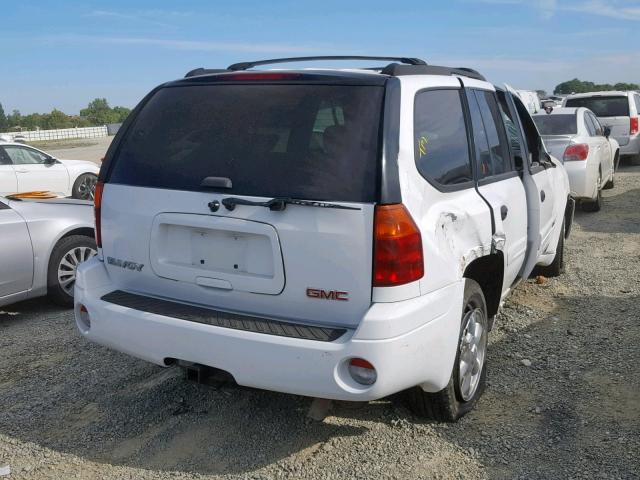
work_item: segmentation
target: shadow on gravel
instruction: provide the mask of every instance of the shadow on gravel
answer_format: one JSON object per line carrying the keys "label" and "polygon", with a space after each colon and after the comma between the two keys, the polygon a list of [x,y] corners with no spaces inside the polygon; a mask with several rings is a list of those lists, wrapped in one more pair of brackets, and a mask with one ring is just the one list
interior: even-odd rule
{"label": "shadow on gravel", "polygon": [[[640,361],[640,327],[636,321],[640,312],[640,296],[616,297],[589,296],[556,298],[557,309],[541,321],[519,331],[509,333],[501,340],[491,345],[489,352],[489,385],[476,410],[460,421],[441,430],[443,438],[467,451],[472,448],[476,458],[486,467],[489,478],[606,478],[634,478],[638,474],[637,456],[640,451],[640,397],[640,379],[636,367]],[[529,368],[520,361],[525,358],[533,362]]]}

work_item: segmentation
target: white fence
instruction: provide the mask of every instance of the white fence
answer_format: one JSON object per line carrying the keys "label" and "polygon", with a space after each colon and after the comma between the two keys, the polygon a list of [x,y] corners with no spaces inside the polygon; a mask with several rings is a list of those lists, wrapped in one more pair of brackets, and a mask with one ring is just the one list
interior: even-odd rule
{"label": "white fence", "polygon": [[27,141],[52,140],[64,139],[87,138],[103,137],[108,135],[107,126],[102,126],[98,127],[72,128],[65,129],[47,130],[42,130],[15,132],[0,133],[2,137],[16,138]]}

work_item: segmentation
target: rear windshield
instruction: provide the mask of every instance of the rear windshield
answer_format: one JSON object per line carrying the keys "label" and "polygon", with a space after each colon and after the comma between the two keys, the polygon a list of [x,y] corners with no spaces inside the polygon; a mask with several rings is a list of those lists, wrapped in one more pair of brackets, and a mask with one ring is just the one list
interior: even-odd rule
{"label": "rear windshield", "polygon": [[597,117],[629,116],[629,99],[625,96],[598,96],[594,97],[588,97],[567,99],[565,107],[585,107],[594,112]]}
{"label": "rear windshield", "polygon": [[534,115],[533,118],[536,125],[541,135],[562,135],[577,134],[577,118],[575,114],[561,114],[549,115],[546,114],[542,115]]}
{"label": "rear windshield", "polygon": [[169,189],[202,190],[201,183],[205,177],[228,177],[234,187],[222,191],[242,195],[271,197],[282,196],[304,199],[373,202],[377,198],[379,134],[384,88],[375,86],[296,85],[236,84],[232,85],[180,86],[161,89],[146,104],[127,133],[117,154],[108,181],[113,183]]}

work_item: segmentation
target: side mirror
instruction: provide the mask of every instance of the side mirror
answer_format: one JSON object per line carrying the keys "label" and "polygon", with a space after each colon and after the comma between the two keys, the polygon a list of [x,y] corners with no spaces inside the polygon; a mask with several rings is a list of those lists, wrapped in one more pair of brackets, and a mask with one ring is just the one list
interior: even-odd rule
{"label": "side mirror", "polygon": [[603,128],[603,133],[606,138],[609,138],[612,130],[610,126],[606,126],[604,127]]}
{"label": "side mirror", "polygon": [[52,165],[56,163],[57,163],[57,159],[53,157],[50,156],[46,158],[44,162],[45,165]]}

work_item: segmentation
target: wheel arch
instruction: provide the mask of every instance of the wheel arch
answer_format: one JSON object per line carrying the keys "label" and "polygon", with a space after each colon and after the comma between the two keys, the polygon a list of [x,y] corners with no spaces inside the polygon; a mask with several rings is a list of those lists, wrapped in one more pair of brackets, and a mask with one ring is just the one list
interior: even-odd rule
{"label": "wheel arch", "polygon": [[477,282],[482,289],[487,307],[487,313],[490,318],[496,314],[499,308],[502,292],[504,277],[504,256],[502,250],[495,253],[477,258],[467,265],[464,272],[463,277],[471,279]]}

